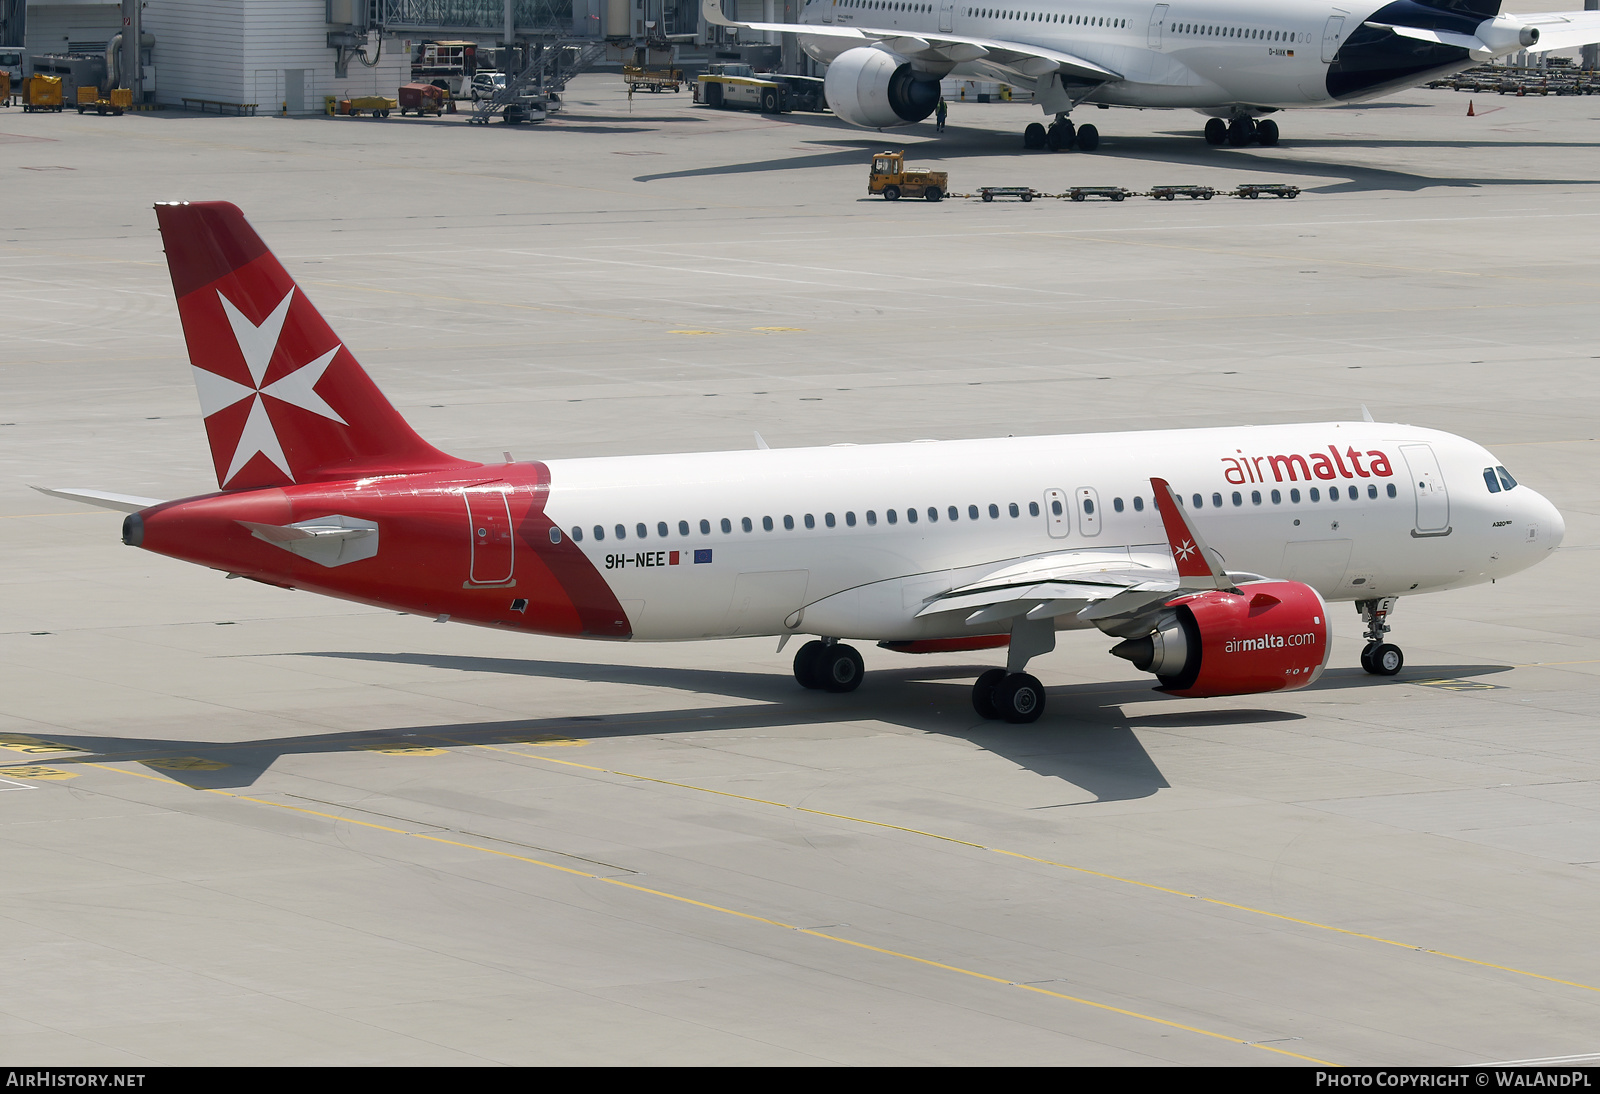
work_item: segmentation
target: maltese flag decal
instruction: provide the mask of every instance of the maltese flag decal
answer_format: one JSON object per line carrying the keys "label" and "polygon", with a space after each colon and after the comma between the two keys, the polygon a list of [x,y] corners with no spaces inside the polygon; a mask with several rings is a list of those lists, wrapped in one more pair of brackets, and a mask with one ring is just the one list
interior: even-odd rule
{"label": "maltese flag decal", "polygon": [[209,423],[216,414],[250,398],[250,406],[225,474],[220,477],[220,484],[226,488],[255,454],[263,455],[291,481],[295,480],[263,395],[296,406],[342,425],[348,424],[314,389],[342,346],[338,345],[269,384],[264,381],[295,291],[291,290],[261,325],[254,324],[219,291],[218,296],[232,330],[235,342],[249,372],[250,384],[243,384],[195,364],[194,377],[204,419]]}

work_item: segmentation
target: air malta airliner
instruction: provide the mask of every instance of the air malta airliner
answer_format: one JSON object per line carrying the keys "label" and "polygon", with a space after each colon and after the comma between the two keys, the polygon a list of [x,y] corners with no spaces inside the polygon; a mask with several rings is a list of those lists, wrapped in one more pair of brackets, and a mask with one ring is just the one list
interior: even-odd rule
{"label": "air malta airliner", "polygon": [[452,457],[430,446],[403,420],[233,204],[203,201],[156,208],[220,490],[171,502],[82,489],[45,492],[125,511],[124,543],[256,581],[445,620],[556,636],[658,641],[760,636],[815,636],[798,648],[793,673],[803,687],[848,693],[862,682],[863,658],[844,638],[906,652],[1004,650],[1005,664],[978,677],[972,700],[981,716],[1030,723],[1043,712],[1047,695],[1026,664],[1054,648],[1059,630],[1094,629],[1117,641],[1109,651],[1153,675],[1165,693],[1193,698],[1294,690],[1315,682],[1330,659],[1330,601],[1354,602],[1367,626],[1361,664],[1374,675],[1399,673],[1404,656],[1386,637],[1396,598],[1483,583],[1528,568],[1556,548],[1565,532],[1561,514],[1478,444],[1440,431],[1374,421],[595,458],[486,464]]}
{"label": "air malta airliner", "polygon": [[735,22],[723,15],[722,0],[702,0],[706,22],[758,32],[797,34],[803,50],[828,66],[824,90],[831,111],[853,125],[882,130],[921,122],[934,111],[945,76],[994,80],[1030,89],[1051,124],[1032,123],[1023,134],[1025,147],[1093,151],[1100,139],[1097,127],[1070,121],[1075,107],[1188,108],[1211,116],[1203,132],[1211,145],[1277,144],[1280,128],[1264,115],[1287,109],[1335,106],[1392,93],[1518,51],[1540,52],[1600,42],[1600,11],[1568,11],[1513,16],[1500,14],[1501,0],[1400,0],[1352,5],[1308,0],[1179,0],[1155,4],[1125,0],[807,0],[796,24]]}

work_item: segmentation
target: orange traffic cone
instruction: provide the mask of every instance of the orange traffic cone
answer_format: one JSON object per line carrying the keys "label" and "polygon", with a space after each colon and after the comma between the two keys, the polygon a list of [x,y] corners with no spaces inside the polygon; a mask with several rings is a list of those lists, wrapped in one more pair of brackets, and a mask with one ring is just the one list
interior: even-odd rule
{"label": "orange traffic cone", "polygon": [[1471,117],[1475,116],[1475,112],[1473,106],[1472,100],[1469,100],[1469,107],[1467,112],[1467,116]]}

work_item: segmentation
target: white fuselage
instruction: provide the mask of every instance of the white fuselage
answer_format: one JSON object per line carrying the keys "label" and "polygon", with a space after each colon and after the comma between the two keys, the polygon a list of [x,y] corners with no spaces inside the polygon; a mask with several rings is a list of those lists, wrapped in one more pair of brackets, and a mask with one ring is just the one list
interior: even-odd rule
{"label": "white fuselage", "polygon": [[683,639],[796,631],[845,638],[904,640],[971,636],[959,614],[915,618],[931,597],[1047,556],[1055,563],[1079,559],[1170,576],[1173,564],[1152,495],[1151,476],[1170,479],[1200,533],[1231,570],[1302,581],[1330,600],[1357,600],[1441,590],[1485,582],[1530,567],[1558,544],[1565,527],[1553,505],[1525,485],[1490,493],[1483,474],[1499,462],[1480,445],[1449,434],[1400,424],[1338,423],[606,458],[552,461],[548,515],[587,555],[626,609],[637,639]]}
{"label": "white fuselage", "polygon": [[[1300,0],[1179,0],[1163,4],[1117,0],[1001,0],[997,3],[898,3],[881,0],[811,0],[803,9],[799,22],[903,30],[907,35],[947,33],[1034,45],[1084,58],[1123,76],[1087,94],[1083,102],[1128,107],[1215,109],[1236,105],[1273,109],[1335,105],[1359,96],[1333,96],[1325,78],[1339,46],[1382,4],[1368,3],[1353,9]],[[816,60],[827,63],[855,42],[801,35],[802,48]],[[980,60],[957,64],[950,74],[1015,83],[1017,76]]]}

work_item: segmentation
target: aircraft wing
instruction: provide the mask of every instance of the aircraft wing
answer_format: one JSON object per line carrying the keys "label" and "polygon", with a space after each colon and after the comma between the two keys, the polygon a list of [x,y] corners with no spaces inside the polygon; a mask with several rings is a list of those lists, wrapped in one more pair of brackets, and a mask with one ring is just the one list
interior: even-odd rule
{"label": "aircraft wing", "polygon": [[910,35],[898,30],[863,27],[845,27],[826,24],[757,23],[732,21],[721,11],[721,0],[702,0],[702,15],[708,23],[756,31],[797,34],[846,40],[864,46],[883,43],[902,56],[913,59],[962,63],[981,61],[1009,69],[1029,78],[1037,78],[1057,71],[1066,76],[1098,83],[1122,80],[1122,75],[1079,56],[1026,43],[939,33]]}
{"label": "aircraft wing", "polygon": [[931,600],[916,615],[920,618],[952,612],[965,613],[965,623],[972,628],[1023,619],[1034,621],[1072,614],[1110,634],[1128,638],[1147,633],[1155,614],[1174,597],[1210,589],[1237,591],[1237,583],[1264,579],[1258,574],[1226,572],[1187,518],[1168,483],[1156,477],[1150,480],[1168,538],[1165,551],[1153,543],[1148,549],[1113,552],[1075,550],[1037,557],[1002,569]]}
{"label": "aircraft wing", "polygon": [[1600,11],[1568,11],[1556,12],[1518,14],[1513,17],[1523,24],[1538,29],[1540,36],[1538,43],[1528,48],[1530,52],[1542,52],[1591,44],[1600,43]]}

